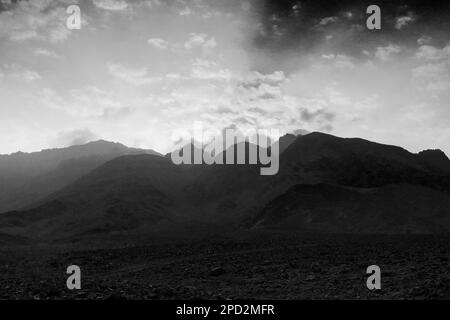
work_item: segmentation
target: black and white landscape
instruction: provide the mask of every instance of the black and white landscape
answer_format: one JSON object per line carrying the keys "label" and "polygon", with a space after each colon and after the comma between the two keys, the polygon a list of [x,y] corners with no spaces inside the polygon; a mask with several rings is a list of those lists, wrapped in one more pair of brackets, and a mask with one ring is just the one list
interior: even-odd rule
{"label": "black and white landscape", "polygon": [[[441,150],[429,150],[414,154],[399,147],[380,144],[356,138],[346,139],[318,132],[299,136],[289,135],[281,137],[280,172],[274,176],[260,176],[256,165],[174,165],[169,158],[148,150],[129,149],[122,145],[103,141],[62,149],[49,150],[38,153],[6,156],[2,159],[2,177],[20,185],[2,204],[13,210],[0,215],[0,234],[2,246],[2,276],[3,298],[104,298],[111,297],[134,298],[320,298],[448,298],[449,282],[446,272],[449,265],[450,199],[450,161]],[[373,262],[380,264],[387,270],[386,289],[378,294],[371,294],[362,281],[366,267]],[[65,264],[83,265],[86,274],[82,291],[74,294],[63,287]],[[23,177],[23,173],[45,165],[44,173]]]}
{"label": "black and white landscape", "polygon": [[[450,5],[442,1],[292,1],[112,0],[68,1],[64,0],[0,1],[0,299],[438,299],[450,299],[450,119],[449,107],[450,89]],[[280,130],[280,137],[264,150],[279,158],[279,171],[273,175],[261,175],[262,164],[175,164],[171,156],[181,146],[174,132],[189,131],[199,121],[209,130]],[[382,286],[380,290],[368,290],[366,268],[372,265],[380,266]],[[82,289],[70,290],[66,285],[68,265],[80,266]],[[218,157],[225,159],[230,152],[250,151],[253,143],[246,141],[221,150]],[[379,28],[368,22],[368,7],[375,4],[380,9]],[[79,27],[75,24],[77,11],[71,5],[79,9]],[[198,145],[187,145],[195,155]]]}

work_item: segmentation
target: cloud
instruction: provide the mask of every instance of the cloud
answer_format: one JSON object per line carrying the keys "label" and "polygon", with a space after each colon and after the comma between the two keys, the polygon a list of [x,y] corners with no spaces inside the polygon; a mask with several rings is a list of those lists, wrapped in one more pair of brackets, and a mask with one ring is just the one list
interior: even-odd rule
{"label": "cloud", "polygon": [[178,11],[178,14],[181,16],[188,16],[193,14],[193,12],[190,8],[186,6],[186,7],[183,8]]}
{"label": "cloud", "polygon": [[450,44],[449,44],[441,49],[428,45],[424,45],[419,48],[416,56],[421,61],[425,60],[427,62],[412,69],[413,82],[418,86],[419,90],[426,91],[434,98],[440,98],[442,94],[447,94],[447,99],[450,92]]}
{"label": "cloud", "polygon": [[279,85],[287,80],[285,75],[283,71],[275,71],[269,74],[264,74],[256,71],[251,73],[250,74],[247,78],[247,83],[264,83],[274,85]]}
{"label": "cloud", "polygon": [[[322,54],[321,57],[324,61],[326,64],[330,64],[334,67],[340,69],[351,69],[355,68],[355,65],[352,58],[346,55],[342,54]],[[319,68],[323,67],[323,61],[316,63],[315,66]]]}
{"label": "cloud", "polygon": [[321,25],[325,25],[336,22],[337,20],[338,22],[338,17],[334,16],[332,17],[326,17],[320,20],[319,24]]}
{"label": "cloud", "polygon": [[223,80],[225,81],[229,81],[233,79],[233,74],[230,70],[225,68],[221,68],[217,63],[207,60],[201,59],[196,59],[191,66],[191,70],[190,77],[195,79],[208,80],[214,80],[219,81]]}
{"label": "cloud", "polygon": [[41,75],[35,71],[29,70],[25,68],[22,66],[15,64],[3,64],[5,65],[0,65],[0,78],[7,78],[22,81],[30,82],[42,79]]}
{"label": "cloud", "polygon": [[102,116],[106,114],[104,112],[112,114],[114,110],[118,110],[124,107],[123,106],[112,91],[108,91],[100,89],[94,86],[86,86],[78,89],[72,89],[70,92],[70,103],[69,107],[71,112],[78,116],[86,117],[97,116]]}
{"label": "cloud", "polygon": [[344,17],[346,17],[348,19],[352,19],[353,17],[353,13],[351,11],[347,11],[343,13]]}
{"label": "cloud", "polygon": [[212,49],[216,47],[217,45],[216,41],[214,37],[209,37],[207,34],[203,33],[191,33],[189,36],[188,40],[185,41],[184,46],[187,49],[191,49],[196,47],[200,47],[204,49]]}
{"label": "cloud", "polygon": [[423,45],[429,44],[432,40],[432,38],[428,36],[424,36],[426,35],[422,36],[417,40],[417,43],[422,46]]}
{"label": "cloud", "polygon": [[417,79],[420,78],[428,78],[428,80],[431,78],[442,75],[446,71],[445,64],[440,63],[442,64],[428,64],[419,66],[413,69],[412,72],[413,78]]}
{"label": "cloud", "polygon": [[[228,73],[224,80],[220,80],[220,74],[213,80],[209,80],[204,83],[193,85],[192,83],[178,84],[172,93],[168,93],[171,99],[166,99],[164,108],[160,108],[162,118],[164,118],[175,127],[189,129],[193,121],[203,121],[208,130],[221,129],[235,125],[244,130],[257,127],[263,129],[278,128],[283,132],[289,132],[301,127],[313,130],[324,129],[331,129],[335,114],[326,109],[329,104],[325,99],[307,98],[291,95],[285,91],[285,86],[291,82],[281,70],[267,73],[255,71],[239,72],[228,69]],[[208,68],[220,70],[220,66],[216,62],[206,61],[196,61],[196,63]],[[158,101],[163,97],[159,96]]]}
{"label": "cloud", "polygon": [[67,39],[71,32],[66,26],[66,20],[67,16],[65,6],[59,6],[57,2],[50,0],[41,0],[39,1],[18,1],[7,8],[9,9],[0,13],[0,38],[7,38],[12,41],[24,41],[32,39],[54,42],[61,42]]}
{"label": "cloud", "polygon": [[56,139],[55,144],[56,146],[65,147],[77,145],[82,145],[97,139],[97,135],[88,129],[74,129],[76,130],[64,131],[59,133]]}
{"label": "cloud", "polygon": [[152,84],[160,80],[162,78],[149,76],[146,68],[141,68],[135,69],[129,68],[118,64],[110,63],[107,66],[109,72],[116,78],[126,82],[130,84],[138,86]]}
{"label": "cloud", "polygon": [[406,27],[410,24],[414,22],[416,19],[416,17],[411,13],[408,14],[408,15],[397,17],[395,23],[395,28],[398,30],[400,30]]}
{"label": "cloud", "polygon": [[[242,125],[256,125],[268,128],[272,125],[279,125],[284,121],[291,121],[295,117],[293,124],[304,121],[300,110],[311,110],[307,103],[302,103],[304,107],[299,107],[296,102],[296,98],[283,95],[282,88],[288,80],[282,71],[263,73],[254,71],[248,72],[243,72],[224,67],[217,62],[200,58],[192,61],[190,67],[185,74],[168,74],[164,77],[160,78],[158,82],[146,92],[145,96],[140,94],[141,101],[128,102],[134,109],[114,107],[114,111],[104,110],[104,117],[112,116],[116,119],[121,119],[132,111],[139,115],[130,120],[153,118],[159,119],[158,126],[166,128],[175,127],[189,127],[193,120],[205,121],[214,126],[221,128],[234,123]],[[133,76],[139,78],[148,77],[145,68],[140,69],[134,69]],[[311,119],[311,123],[319,121],[320,116]],[[80,104],[87,99],[93,99],[87,96]],[[315,112],[316,108],[310,111]]]}
{"label": "cloud", "polygon": [[[448,40],[443,13],[427,13],[412,5],[407,10],[424,13],[419,24],[408,18],[399,20],[401,32],[393,29],[398,17],[407,16],[408,11],[389,17],[392,30],[368,37],[352,25],[365,24],[365,8],[333,2],[328,9],[312,2],[288,1],[283,3],[252,1],[247,7],[239,1],[202,0],[146,1],[80,1],[83,17],[88,18],[92,28],[73,31],[73,40],[65,27],[66,12],[62,11],[71,0],[59,1],[35,0],[13,3],[0,13],[0,36],[2,63],[22,64],[23,68],[0,67],[1,122],[0,130],[10,123],[25,123],[20,117],[29,117],[29,130],[38,133],[34,126],[38,117],[48,136],[66,128],[73,129],[88,127],[104,137],[112,136],[128,144],[137,139],[148,146],[154,143],[159,146],[166,144],[165,128],[188,126],[197,119],[222,127],[236,122],[242,125],[300,127],[311,131],[333,127],[336,134],[383,138],[380,130],[390,129],[389,136],[399,136],[391,133],[407,132],[404,125],[395,123],[398,110],[424,99],[430,103],[430,114],[447,106],[448,66],[444,63],[448,54],[444,47]],[[52,61],[58,54],[72,63]],[[383,9],[384,14],[404,10],[395,5],[395,10]],[[360,52],[365,49],[370,50],[365,58]],[[423,126],[433,124],[425,119]],[[265,37],[259,34],[260,30],[266,31]],[[408,53],[417,49],[417,56]],[[365,98],[378,95],[373,101]],[[422,35],[434,36],[432,41]]]}
{"label": "cloud", "polygon": [[55,52],[47,49],[42,48],[38,48],[34,50],[34,53],[37,55],[53,58],[59,58],[62,57]]}
{"label": "cloud", "polygon": [[292,12],[294,16],[299,16],[302,8],[302,5],[300,1],[295,2],[292,6]]}
{"label": "cloud", "polygon": [[170,47],[170,43],[168,41],[158,38],[152,38],[147,40],[148,44],[154,47],[154,48],[161,49],[167,49]]}
{"label": "cloud", "polygon": [[382,47],[377,47],[375,53],[375,57],[383,61],[388,61],[391,57],[393,55],[401,52],[401,47],[397,45],[389,44],[388,46]]}
{"label": "cloud", "polygon": [[334,113],[328,112],[326,111],[321,109],[313,111],[309,111],[308,109],[304,109],[300,111],[301,119],[307,122],[310,122],[318,118],[322,118],[326,120],[331,121],[333,120],[335,116]]}
{"label": "cloud", "polygon": [[157,49],[164,50],[169,49],[179,53],[182,52],[189,52],[193,49],[200,48],[203,53],[208,53],[218,45],[214,37],[212,37],[204,33],[190,33],[186,41],[182,42],[170,42],[166,40],[159,38],[151,38],[147,40],[148,44]]}
{"label": "cloud", "polygon": [[106,119],[109,115],[111,116],[124,111],[124,106],[118,97],[115,92],[102,90],[94,86],[85,86],[83,87],[70,90],[68,94],[64,95],[60,95],[52,89],[48,88],[43,89],[37,99],[44,106],[51,109],[64,112],[66,114],[76,118],[86,119],[101,118]]}
{"label": "cloud", "polygon": [[256,86],[257,87],[251,86],[247,86],[246,90],[246,94],[249,99],[257,101],[260,100],[272,100],[281,99],[282,97],[282,91],[280,87],[272,85],[263,82]]}
{"label": "cloud", "polygon": [[128,8],[128,3],[122,0],[93,0],[94,5],[101,9],[112,11],[119,11],[124,10]]}
{"label": "cloud", "polygon": [[427,60],[436,60],[449,59],[450,57],[450,44],[447,44],[446,46],[441,49],[435,47],[430,45],[424,45],[420,46],[416,55],[419,58]]}
{"label": "cloud", "polygon": [[[214,1],[190,0],[178,0],[172,3],[175,13],[179,16],[183,18],[197,18],[208,19],[219,16],[223,13],[219,10],[214,9]],[[242,6],[245,11],[245,2],[243,2]]]}

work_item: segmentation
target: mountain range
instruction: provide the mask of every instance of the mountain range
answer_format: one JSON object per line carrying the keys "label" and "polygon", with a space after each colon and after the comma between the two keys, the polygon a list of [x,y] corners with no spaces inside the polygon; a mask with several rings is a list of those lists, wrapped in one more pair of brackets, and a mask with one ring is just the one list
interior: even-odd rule
{"label": "mountain range", "polygon": [[129,148],[121,144],[102,140],[80,145],[57,149],[50,149],[39,152],[27,153],[19,152],[9,155],[0,155],[0,212],[21,209],[73,182],[77,179],[110,160],[122,155],[143,154],[160,154],[152,150]]}
{"label": "mountain range", "polygon": [[343,138],[317,132],[297,136],[288,134],[280,139],[280,171],[275,176],[260,176],[259,165],[174,165],[168,156],[162,156],[153,151],[128,148],[122,145],[101,141],[79,146],[33,154],[17,154],[0,157],[1,205],[7,212],[0,214],[0,234],[40,240],[74,239],[122,234],[140,234],[188,232],[192,226],[207,228],[211,230],[263,229],[294,230],[299,232],[330,233],[446,233],[450,232],[450,161],[441,150],[428,150],[415,154],[396,146],[385,145],[357,138]]}

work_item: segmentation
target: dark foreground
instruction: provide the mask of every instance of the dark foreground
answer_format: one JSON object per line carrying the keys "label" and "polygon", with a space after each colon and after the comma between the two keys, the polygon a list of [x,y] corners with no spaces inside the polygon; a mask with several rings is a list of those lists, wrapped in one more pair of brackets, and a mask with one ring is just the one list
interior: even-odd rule
{"label": "dark foreground", "polygon": [[[232,239],[225,237],[179,241],[109,249],[78,249],[40,247],[0,248],[0,299],[7,299],[450,299],[450,236],[305,236],[257,233]],[[373,264],[380,266],[382,274],[382,290],[370,292],[366,286],[366,268]],[[81,268],[82,290],[69,291],[66,286],[66,267],[76,264]]]}

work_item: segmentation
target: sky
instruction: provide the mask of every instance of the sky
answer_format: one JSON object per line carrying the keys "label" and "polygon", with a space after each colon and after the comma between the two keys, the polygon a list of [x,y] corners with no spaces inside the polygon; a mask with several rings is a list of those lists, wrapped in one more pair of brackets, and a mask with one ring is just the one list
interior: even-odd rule
{"label": "sky", "polygon": [[[211,128],[278,129],[284,134],[298,130],[319,131],[343,137],[359,137],[377,142],[402,146],[412,152],[440,148],[450,156],[450,4],[445,1],[282,1],[257,0],[251,1],[225,0],[44,0],[20,1],[0,0],[0,153],[27,152],[84,143],[99,139],[120,142],[128,146],[153,149],[163,153],[173,150],[173,130],[191,129],[196,120]],[[366,7],[375,3],[381,8],[381,30],[368,30]],[[77,4],[81,11],[81,29],[70,30],[66,25],[68,5]]]}

